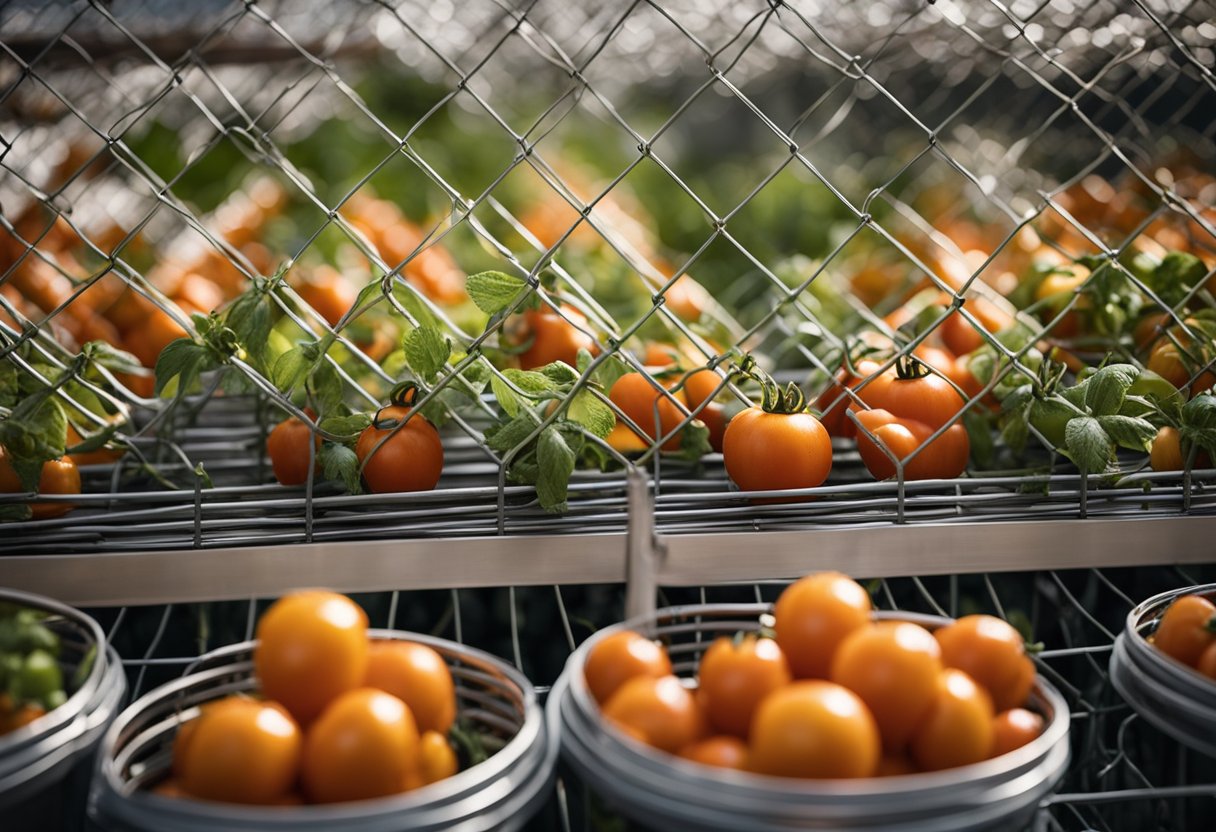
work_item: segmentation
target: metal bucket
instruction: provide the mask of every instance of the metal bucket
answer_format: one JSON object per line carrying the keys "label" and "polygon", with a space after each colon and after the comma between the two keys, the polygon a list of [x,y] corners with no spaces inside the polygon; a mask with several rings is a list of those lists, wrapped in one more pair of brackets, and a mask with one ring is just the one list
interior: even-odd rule
{"label": "metal bucket", "polygon": [[79,688],[72,690],[66,702],[25,726],[0,737],[0,812],[6,832],[41,829],[81,829],[93,754],[104,733],[119,710],[126,691],[126,678],[119,658],[106,644],[105,635],[95,620],[76,609],[42,596],[0,589],[0,601],[49,613],[44,624],[60,637],[59,663],[65,679],[71,680],[85,661],[92,655],[91,665]]}
{"label": "metal bucket", "polygon": [[257,691],[252,662],[253,641],[239,644],[202,656],[183,678],[159,687],[132,704],[115,721],[103,739],[90,805],[90,815],[106,829],[191,832],[206,830],[357,830],[361,832],[399,832],[403,830],[514,830],[523,826],[549,796],[557,754],[556,743],[548,730],[533,687],[521,673],[490,654],[449,641],[406,632],[373,629],[371,638],[417,642],[435,649],[448,663],[455,681],[459,717],[468,721],[476,730],[503,737],[507,744],[485,761],[440,782],[402,795],[348,803],[294,807],[256,807],[167,798],[145,790],[164,776],[170,767],[173,741],[180,724],[196,715],[201,704],[236,693]]}
{"label": "metal bucket", "polygon": [[1154,596],[1135,607],[1128,615],[1123,632],[1117,637],[1110,661],[1111,680],[1119,693],[1141,717],[1179,742],[1206,755],[1216,758],[1216,735],[1212,732],[1216,721],[1216,683],[1153,647],[1146,639],[1155,629],[1161,616],[1173,601],[1182,595],[1197,594],[1216,600],[1216,583],[1173,590]]}
{"label": "metal bucket", "polygon": [[[626,628],[666,642],[677,675],[693,676],[703,652],[717,636],[759,630],[759,616],[771,609],[764,604],[676,606],[600,631],[573,653],[546,706],[552,730],[561,732],[563,758],[577,776],[617,811],[654,829],[774,832],[778,830],[832,829],[897,830],[901,832],[950,832],[961,830],[1017,829],[1030,823],[1039,805],[1062,778],[1069,760],[1069,711],[1061,695],[1041,677],[1032,693],[1032,704],[1046,719],[1045,732],[1030,744],[999,758],[954,770],[877,779],[838,781],[793,780],[700,766],[662,753],[608,728],[587,688],[582,667],[589,650],[604,637]],[[879,612],[877,618],[913,621],[935,630],[950,619],[904,613]]]}

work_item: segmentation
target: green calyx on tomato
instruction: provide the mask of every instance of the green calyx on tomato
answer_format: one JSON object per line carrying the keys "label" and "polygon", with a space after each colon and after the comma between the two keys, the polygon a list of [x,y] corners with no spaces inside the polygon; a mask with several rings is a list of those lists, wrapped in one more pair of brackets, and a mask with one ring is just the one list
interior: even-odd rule
{"label": "green calyx on tomato", "polygon": [[749,354],[744,359],[738,370],[738,374],[751,379],[760,385],[762,395],[760,409],[769,414],[792,415],[805,412],[807,404],[805,394],[796,383],[791,382],[784,388],[770,375],[758,367],[753,357]]}

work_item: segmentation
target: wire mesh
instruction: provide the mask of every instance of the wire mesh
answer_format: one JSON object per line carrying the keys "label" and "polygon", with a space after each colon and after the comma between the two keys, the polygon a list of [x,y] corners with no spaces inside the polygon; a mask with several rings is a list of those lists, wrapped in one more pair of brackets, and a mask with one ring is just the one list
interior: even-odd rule
{"label": "wire mesh", "polygon": [[[1216,771],[1212,761],[1185,750],[1143,721],[1113,691],[1107,669],[1112,645],[1128,611],[1139,601],[1163,588],[1199,583],[1207,570],[1145,568],[887,579],[870,581],[868,585],[877,607],[952,616],[981,612],[1004,617],[1044,649],[1035,657],[1038,668],[1067,698],[1072,715],[1073,762],[1064,784],[1040,814],[1040,828],[1063,830],[1198,829],[1211,814],[1216,796]],[[594,631],[623,617],[624,589],[617,585],[380,593],[355,597],[369,612],[372,624],[430,633],[488,650],[514,664],[546,692],[575,646]],[[200,653],[249,638],[266,599],[152,607],[128,607],[95,611],[124,660],[132,687],[138,693],[182,674]],[[567,775],[537,828],[604,829],[610,814]],[[767,581],[761,584],[660,589],[660,604],[774,601],[784,584]]]}

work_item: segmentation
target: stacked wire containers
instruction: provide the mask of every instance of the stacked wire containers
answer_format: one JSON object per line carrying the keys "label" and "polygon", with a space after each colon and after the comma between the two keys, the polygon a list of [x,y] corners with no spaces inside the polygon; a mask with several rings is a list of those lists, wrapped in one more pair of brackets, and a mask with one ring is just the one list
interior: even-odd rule
{"label": "stacked wire containers", "polygon": [[1181,743],[1216,759],[1216,735],[1212,732],[1216,721],[1216,683],[1155,648],[1149,641],[1163,613],[1179,597],[1195,594],[1216,600],[1216,583],[1168,591],[1150,598],[1137,606],[1128,614],[1125,627],[1116,640],[1110,661],[1111,680],[1120,694],[1143,718]]}
{"label": "stacked wire containers", "polygon": [[5,832],[25,832],[52,828],[70,830],[82,829],[86,794],[95,752],[106,729],[120,710],[126,691],[126,676],[118,656],[109,647],[98,623],[80,611],[46,598],[9,590],[0,590],[0,602],[46,614],[43,623],[59,637],[59,663],[65,680],[74,680],[78,685],[69,684],[67,701],[29,724],[0,737],[0,814]]}
{"label": "stacked wire containers", "polygon": [[181,723],[195,716],[202,705],[225,696],[256,691],[252,662],[253,642],[238,644],[204,655],[183,678],[155,689],[131,705],[114,723],[102,745],[91,807],[94,817],[108,829],[195,832],[226,830],[341,830],[345,832],[401,832],[405,830],[520,830],[550,795],[557,752],[556,740],[547,727],[533,687],[521,673],[487,653],[445,640],[393,630],[371,630],[372,639],[408,640],[434,648],[448,662],[456,684],[458,718],[469,730],[501,740],[502,747],[485,760],[441,782],[399,797],[332,805],[291,808],[234,806],[162,797],[146,790],[168,775],[174,738]]}
{"label": "stacked wire containers", "polygon": [[[1032,694],[1031,706],[1043,715],[1046,727],[1041,736],[1015,752],[979,764],[942,772],[852,781],[798,781],[704,767],[661,753],[607,726],[586,685],[583,669],[586,657],[599,641],[625,628],[665,642],[677,675],[693,676],[704,651],[719,636],[759,630],[759,617],[771,609],[762,604],[673,606],[598,632],[572,655],[546,706],[553,730],[561,732],[563,760],[590,789],[618,811],[650,828],[733,832],[744,829],[766,832],[797,829],[894,830],[901,832],[973,832],[1025,828],[1066,771],[1069,760],[1069,708],[1058,691],[1040,677]],[[933,630],[949,622],[946,618],[908,613],[878,612],[877,618],[912,621]]]}

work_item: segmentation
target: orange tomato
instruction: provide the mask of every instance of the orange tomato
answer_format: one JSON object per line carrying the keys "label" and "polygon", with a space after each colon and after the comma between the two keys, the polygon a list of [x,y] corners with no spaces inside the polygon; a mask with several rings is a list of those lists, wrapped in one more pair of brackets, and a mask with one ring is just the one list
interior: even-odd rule
{"label": "orange tomato", "polygon": [[988,694],[965,673],[955,669],[946,669],[940,676],[936,697],[926,719],[916,730],[910,744],[912,757],[921,768],[928,771],[935,771],[977,763],[989,757],[993,746],[994,738],[993,724],[994,716],[993,706]]}
{"label": "orange tomato", "polygon": [[687,274],[682,274],[664,293],[665,303],[677,317],[686,322],[692,323],[698,321],[703,314],[710,301],[710,295],[701,285]]}
{"label": "orange tomato", "polygon": [[[684,391],[661,392],[662,385],[641,372],[630,372],[623,375],[614,383],[609,392],[609,399],[626,416],[633,421],[642,432],[640,437],[653,441],[677,429],[687,418],[680,405],[687,406]],[[662,449],[668,451],[678,450],[683,439],[678,432],[662,444]],[[656,434],[655,415],[657,409],[659,424]]]}
{"label": "orange tomato", "polygon": [[993,745],[989,756],[994,757],[1011,752],[1031,742],[1043,733],[1044,721],[1040,715],[1022,708],[1015,708],[996,714],[993,723]]}
{"label": "orange tomato", "polygon": [[942,671],[941,652],[937,642],[929,632],[920,626],[906,622],[882,621],[854,632],[841,643],[831,664],[830,680],[855,692],[868,707],[878,725],[885,749],[894,752],[905,748],[932,708],[938,696],[939,680]]}
{"label": "orange tomato", "polygon": [[820,420],[831,436],[849,438],[855,436],[856,430],[852,421],[846,415],[850,405],[853,400],[845,390],[857,387],[861,380],[875,374],[881,365],[865,358],[853,363],[858,375],[852,375],[845,367],[839,370],[829,386],[816,399],[815,406],[822,414]]}
{"label": "orange tomato", "polygon": [[356,302],[358,293],[345,277],[333,267],[323,265],[314,269],[307,280],[299,284],[296,289],[302,300],[318,314],[331,327],[335,327]]}
{"label": "orange tomato", "polygon": [[621,631],[604,638],[589,651],[584,668],[584,673],[589,690],[598,703],[605,704],[624,683],[636,677],[660,678],[672,674],[672,666],[666,651],[663,647],[633,631]]}
{"label": "orange tomato", "polygon": [[259,620],[257,632],[258,643],[254,651],[254,667],[263,692],[268,698],[280,702],[301,724],[308,725],[336,697],[361,685],[366,675],[368,661],[367,616],[361,608],[345,596],[322,590],[305,590],[287,595],[273,604]]}
{"label": "orange tomato", "polygon": [[1016,629],[1001,619],[985,615],[968,615],[936,631],[935,636],[940,646],[943,666],[960,669],[986,690],[997,710],[1002,711],[1024,705],[1033,686],[1036,674],[1033,663],[1025,654],[1023,639]]}
{"label": "orange tomato", "polygon": [[331,702],[308,731],[304,746],[302,780],[308,797],[319,804],[369,799],[398,793],[405,790],[409,771],[420,766],[420,738],[411,711],[401,700],[385,692],[368,688],[360,688],[345,692]]}
{"label": "orange tomato", "polygon": [[1011,324],[1013,320],[990,302],[980,297],[967,298],[965,305],[968,311],[977,321],[979,328],[968,320],[959,312],[954,312],[947,316],[938,327],[938,333],[946,347],[956,356],[962,356],[970,353],[988,343],[985,333],[990,336]]}
{"label": "orange tomato", "polygon": [[569,305],[562,305],[562,315],[547,307],[527,310],[520,316],[515,317],[504,334],[505,343],[516,345],[528,344],[517,356],[521,369],[533,369],[559,360],[571,366],[576,366],[579,349],[595,352],[594,338],[582,330],[587,327],[587,319],[581,312]]}
{"label": "orange tomato", "polygon": [[372,493],[406,492],[432,490],[438,482],[442,473],[444,457],[442,442],[435,427],[421,414],[414,414],[399,428],[379,426],[388,422],[402,422],[410,413],[410,407],[391,406],[380,409],[373,424],[362,431],[357,441],[355,450],[362,467],[363,478]]}
{"label": "orange tomato", "polygon": [[672,754],[700,739],[705,733],[704,717],[694,697],[675,676],[654,677],[638,676],[626,681],[611,697],[602,711],[605,719],[641,741]]}
{"label": "orange tomato", "polygon": [[1153,636],[1153,644],[1167,655],[1194,668],[1204,651],[1216,641],[1216,605],[1200,595],[1184,595],[1173,601],[1160,620]]}
{"label": "orange tomato", "polygon": [[919,770],[907,755],[902,754],[886,754],[881,757],[874,777],[887,777],[908,775],[917,773]]}
{"label": "orange tomato", "polygon": [[715,736],[694,743],[680,750],[678,756],[704,765],[739,770],[744,770],[747,765],[748,746],[744,741],[735,736]]}
{"label": "orange tomato", "polygon": [[1200,655],[1196,663],[1196,668],[1201,674],[1210,678],[1216,680],[1216,642],[1208,645]]}
{"label": "orange tomato", "polygon": [[10,710],[0,709],[0,736],[17,730],[31,723],[47,713],[46,709],[35,703],[25,703]]}
{"label": "orange tomato", "polygon": [[278,703],[257,701],[241,697],[224,706],[210,709],[198,717],[185,748],[180,767],[180,782],[183,789],[195,797],[224,802],[254,804],[274,803],[291,789],[299,773],[303,741],[299,727],[287,712]]}
{"label": "orange tomato", "polygon": [[[122,457],[124,451],[103,447],[95,450],[82,453],[70,453],[66,456],[77,466],[113,463]],[[75,426],[68,423],[65,444],[68,449],[83,442],[83,438]]]}
{"label": "orange tomato", "polygon": [[839,685],[822,681],[802,681],[777,690],[763,700],[755,716],[749,748],[749,767],[758,773],[787,777],[827,778],[832,779],[870,777],[876,772],[881,752],[879,731],[874,718],[857,694]]}
{"label": "orange tomato", "polygon": [[[1212,388],[1216,381],[1216,375],[1210,370],[1204,370],[1192,378],[1194,372],[1200,369],[1192,358],[1186,355],[1180,347],[1168,339],[1162,339],[1152,350],[1146,363],[1147,369],[1160,375],[1181,390],[1189,390],[1191,396],[1195,396]],[[1197,353],[1198,358],[1202,361],[1206,360],[1206,356]]]}
{"label": "orange tomato", "polygon": [[613,429],[604,440],[610,447],[623,454],[639,454],[645,452],[649,447],[648,441],[641,437],[625,424],[619,422],[614,425]]}
{"label": "orange tomato", "polygon": [[154,368],[161,353],[169,343],[189,335],[186,329],[167,313],[156,307],[140,323],[135,325],[127,334],[124,341],[127,351],[131,352],[145,367]]}
{"label": "orange tomato", "polygon": [[[267,437],[266,448],[276,480],[284,486],[297,486],[306,483],[310,468],[317,468],[317,460],[321,445],[321,437],[315,434],[306,423],[295,417],[290,417],[274,427]],[[315,419],[315,413],[309,408],[304,413],[311,419]]]}
{"label": "orange tomato", "polygon": [[701,659],[699,670],[699,694],[710,725],[722,733],[744,738],[748,736],[753,715],[760,702],[771,692],[790,683],[792,678],[788,662],[777,642],[750,634],[738,640],[723,636],[716,639]]}
{"label": "orange tomato", "polygon": [[455,775],[459,769],[457,756],[446,736],[442,733],[432,730],[423,732],[420,741],[420,772],[423,783],[427,785],[443,780]]}
{"label": "orange tomato", "polygon": [[809,412],[791,413],[769,413],[758,407],[751,407],[733,417],[726,428],[723,440],[724,465],[731,480],[743,491],[798,489],[819,486],[828,478],[832,464],[831,438],[817,418]]}
{"label": "orange tomato", "polygon": [[370,645],[364,686],[382,690],[399,698],[409,706],[420,731],[447,734],[456,719],[456,699],[454,682],[448,666],[439,653],[426,645],[401,641],[375,641]]}
{"label": "orange tomato", "polygon": [[841,642],[852,633],[869,626],[872,606],[868,593],[858,584],[847,576],[837,572],[824,572],[807,576],[787,587],[778,598],[774,609],[776,640],[783,650],[795,678],[827,678],[832,661]]}
{"label": "orange tomato", "polygon": [[217,309],[223,304],[224,295],[221,289],[212,281],[201,275],[192,272],[184,275],[172,295],[174,300],[183,303],[205,314]]}
{"label": "orange tomato", "polygon": [[[37,493],[47,495],[81,494],[81,480],[79,471],[71,458],[66,456],[43,464],[37,487]],[[11,463],[6,449],[0,446],[0,493],[21,493],[25,491],[20,478]],[[61,516],[72,510],[74,506],[68,503],[46,503],[30,502],[31,515],[33,519],[47,519]]]}

